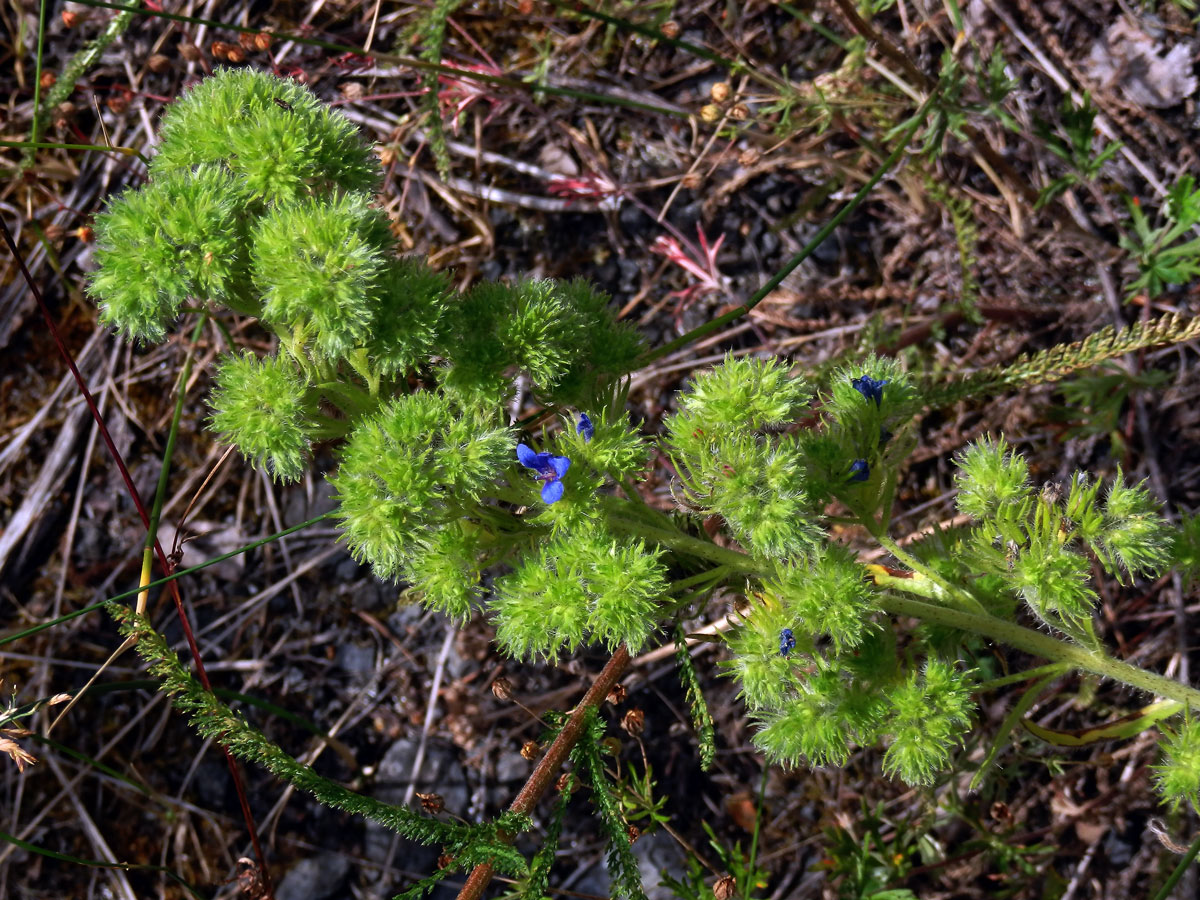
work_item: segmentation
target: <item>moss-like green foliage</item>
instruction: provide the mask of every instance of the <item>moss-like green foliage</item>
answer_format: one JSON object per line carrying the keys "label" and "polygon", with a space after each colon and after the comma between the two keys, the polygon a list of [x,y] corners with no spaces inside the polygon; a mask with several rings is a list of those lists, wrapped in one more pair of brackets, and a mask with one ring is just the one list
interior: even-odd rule
{"label": "moss-like green foliage", "polygon": [[247,69],[219,69],[169,107],[160,127],[161,147],[151,166],[151,177],[204,164],[219,164],[236,177],[254,199],[265,205],[342,192],[374,192],[381,178],[378,162],[353,123],[318,100],[310,91],[296,82]]}
{"label": "moss-like green foliage", "polygon": [[1019,517],[1028,509],[1027,502],[1032,494],[1027,463],[1024,458],[1011,452],[1004,440],[995,441],[985,440],[974,443],[960,456],[955,481],[959,491],[955,501],[959,511],[981,521],[990,521],[1001,515],[1007,518]]}
{"label": "moss-like green foliage", "polygon": [[306,385],[289,359],[277,357],[260,359],[249,353],[224,357],[218,369],[211,399],[214,409],[210,425],[225,440],[235,444],[248,459],[282,481],[295,481],[301,477],[310,452],[312,411],[306,396]]}
{"label": "moss-like green foliage", "polygon": [[932,782],[934,775],[945,767],[952,749],[960,745],[974,709],[971,693],[971,677],[947,663],[930,659],[922,673],[912,673],[907,680],[888,694],[889,708],[885,728],[891,735],[891,744],[884,757],[884,770],[910,784],[927,784]]}
{"label": "moss-like green foliage", "polygon": [[[419,556],[429,562],[431,529],[459,516],[512,460],[514,436],[490,415],[478,410],[460,410],[449,398],[433,393],[421,393],[398,398],[358,425],[342,450],[340,469],[331,481],[336,490],[345,537],[356,559],[370,563],[379,577],[392,579],[402,573],[408,560]],[[463,611],[461,604],[446,600],[442,604],[460,615]],[[464,560],[461,569],[468,572],[473,562]]]}
{"label": "moss-like green foliage", "polygon": [[586,642],[600,642],[612,650],[624,643],[634,654],[643,646],[653,627],[657,601],[667,585],[659,551],[649,550],[639,541],[622,545],[599,529],[565,532],[527,557],[514,573],[499,579],[491,609],[496,619],[498,644],[511,656],[522,659],[541,657],[555,663],[561,653],[571,653]]}
{"label": "moss-like green foliage", "polygon": [[1162,748],[1164,756],[1163,763],[1154,767],[1154,776],[1158,792],[1172,808],[1177,808],[1185,800],[1200,813],[1200,722],[1189,717],[1178,725],[1176,730],[1164,729]]}

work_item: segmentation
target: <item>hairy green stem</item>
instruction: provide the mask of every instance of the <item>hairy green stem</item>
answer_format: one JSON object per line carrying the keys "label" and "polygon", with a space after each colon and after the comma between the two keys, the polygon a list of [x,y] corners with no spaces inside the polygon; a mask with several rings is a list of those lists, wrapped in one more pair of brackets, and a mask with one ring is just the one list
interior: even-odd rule
{"label": "hairy green stem", "polygon": [[879,597],[880,607],[892,615],[903,615],[977,634],[1055,662],[1060,662],[1140,689],[1152,694],[1175,700],[1193,708],[1200,709],[1200,690],[1129,664],[1098,654],[1076,645],[990,615],[981,615],[935,605],[895,594],[890,594]]}

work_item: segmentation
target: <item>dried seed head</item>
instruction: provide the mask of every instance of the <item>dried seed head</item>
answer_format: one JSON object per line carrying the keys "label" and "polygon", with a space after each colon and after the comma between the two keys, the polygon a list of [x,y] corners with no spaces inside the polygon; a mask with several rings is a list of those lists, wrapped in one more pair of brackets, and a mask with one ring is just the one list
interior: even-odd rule
{"label": "dried seed head", "polygon": [[[56,243],[64,237],[66,233],[66,229],[61,225],[54,223],[48,223],[42,227],[44,235],[49,242]],[[57,702],[54,699],[51,703]]]}
{"label": "dried seed head", "polygon": [[627,695],[626,689],[622,683],[615,683],[610,690],[606,698],[607,702],[615,706],[624,702]]}
{"label": "dried seed head", "polygon": [[761,158],[761,152],[756,148],[747,148],[740,153],[738,159],[739,164],[746,167],[752,166],[758,162]]}
{"label": "dried seed head", "polygon": [[702,107],[700,111],[700,117],[706,123],[713,124],[720,120],[721,116],[721,109],[714,104],[709,104]]}
{"label": "dried seed head", "polygon": [[246,58],[246,54],[244,49],[238,45],[234,44],[226,44],[226,50],[225,57],[229,62],[237,64],[244,62]]}
{"label": "dried seed head", "polygon": [[211,43],[210,48],[210,52],[213,57],[217,59],[225,59],[230,48],[230,45],[223,41],[218,40]]}
{"label": "dried seed head", "polygon": [[627,711],[622,720],[621,725],[624,730],[632,736],[637,737],[643,732],[645,724],[645,714],[643,710],[635,707]]}
{"label": "dried seed head", "polygon": [[703,178],[699,172],[689,172],[683,176],[680,183],[683,188],[690,190],[695,190],[701,185]]}
{"label": "dried seed head", "polygon": [[732,90],[728,82],[715,82],[710,89],[710,96],[713,102],[719,104],[724,103],[729,97]]}
{"label": "dried seed head", "polygon": [[454,863],[454,856],[448,853],[442,853],[437,860],[437,868],[441,870],[445,869]]}
{"label": "dried seed head", "polygon": [[168,71],[171,67],[171,62],[169,58],[162,54],[152,54],[147,61],[147,67],[153,72],[157,74],[162,74]]}
{"label": "dried seed head", "polygon": [[626,823],[626,832],[630,845],[634,844],[641,835],[640,829],[635,825]]}
{"label": "dried seed head", "polygon": [[39,79],[39,83],[42,89],[47,89],[53,86],[57,80],[56,74],[52,71],[43,71]]}
{"label": "dried seed head", "polygon": [[736,879],[730,875],[726,875],[720,879],[714,884],[713,891],[715,900],[729,900],[736,894],[737,886]]}
{"label": "dried seed head", "polygon": [[494,696],[498,699],[504,701],[510,701],[512,697],[512,684],[506,677],[498,677],[492,684],[491,689]]}
{"label": "dried seed head", "polygon": [[673,40],[679,36],[681,30],[679,24],[673,20],[669,20],[660,25],[660,30],[664,37]]}
{"label": "dried seed head", "polygon": [[540,746],[536,741],[528,740],[523,745],[519,754],[527,761],[532,761],[537,758],[540,751]]}
{"label": "dried seed head", "polygon": [[444,800],[441,795],[434,793],[426,793],[416,792],[416,796],[420,800],[423,810],[429,814],[436,814],[440,812],[444,809]]}
{"label": "dried seed head", "polygon": [[561,774],[556,783],[556,790],[561,793],[574,789],[574,779],[572,773],[565,772]]}
{"label": "dried seed head", "polygon": [[256,49],[255,39],[256,35],[246,32],[242,32],[238,34],[238,44],[244,49],[248,51]]}
{"label": "dried seed head", "polygon": [[993,820],[999,823],[1006,823],[1013,817],[1007,804],[1002,801],[995,801],[990,808],[990,813]]}
{"label": "dried seed head", "polygon": [[273,38],[270,32],[258,32],[253,37],[253,43],[256,50],[265,51],[271,47]]}
{"label": "dried seed head", "polygon": [[739,103],[730,108],[729,113],[732,118],[739,121],[745,120],[750,116],[750,111],[747,105],[743,103]]}
{"label": "dried seed head", "polygon": [[181,41],[178,47],[180,55],[188,62],[195,62],[199,61],[202,55],[201,49],[194,44],[186,41]]}
{"label": "dried seed head", "polygon": [[91,244],[94,239],[94,233],[91,227],[86,225],[78,228],[74,233],[77,238],[84,243]]}

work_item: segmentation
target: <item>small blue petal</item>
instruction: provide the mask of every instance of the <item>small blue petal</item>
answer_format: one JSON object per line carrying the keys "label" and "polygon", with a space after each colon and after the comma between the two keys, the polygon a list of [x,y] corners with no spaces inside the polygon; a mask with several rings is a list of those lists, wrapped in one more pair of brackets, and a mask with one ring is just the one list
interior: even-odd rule
{"label": "small blue petal", "polygon": [[856,482],[866,482],[870,476],[870,468],[868,462],[864,459],[855,459],[850,466],[850,480]]}
{"label": "small blue petal", "polygon": [[547,465],[550,472],[552,472],[556,479],[560,479],[565,476],[571,465],[570,458],[555,456],[550,456]]}
{"label": "small blue petal", "polygon": [[780,634],[780,654],[785,657],[795,648],[796,642],[792,630],[788,628],[783,628]]}
{"label": "small blue petal", "polygon": [[537,459],[541,454],[537,453],[525,444],[522,443],[517,445],[516,454],[519,461],[524,467],[535,469],[539,468]]}
{"label": "small blue petal", "polygon": [[584,438],[585,442],[590,442],[594,436],[594,426],[587,413],[581,413],[579,419],[577,426],[577,433],[582,434]]}
{"label": "small blue petal", "polygon": [[546,482],[541,491],[541,496],[544,502],[548,505],[555,503],[564,496],[565,488],[561,480],[554,480]]}
{"label": "small blue petal", "polygon": [[889,383],[889,380],[877,380],[872,378],[868,375],[863,375],[851,380],[852,386],[868,401],[872,400],[876,403],[877,407],[881,405],[882,399],[882,388]]}

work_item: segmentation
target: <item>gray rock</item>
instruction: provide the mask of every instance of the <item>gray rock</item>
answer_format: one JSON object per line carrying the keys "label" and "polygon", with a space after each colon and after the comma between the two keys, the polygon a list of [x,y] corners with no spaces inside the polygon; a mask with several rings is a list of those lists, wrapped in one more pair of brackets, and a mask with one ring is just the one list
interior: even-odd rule
{"label": "gray rock", "polygon": [[327,900],[339,891],[350,872],[350,862],[343,855],[327,852],[301,861],[291,868],[276,890],[276,900]]}

